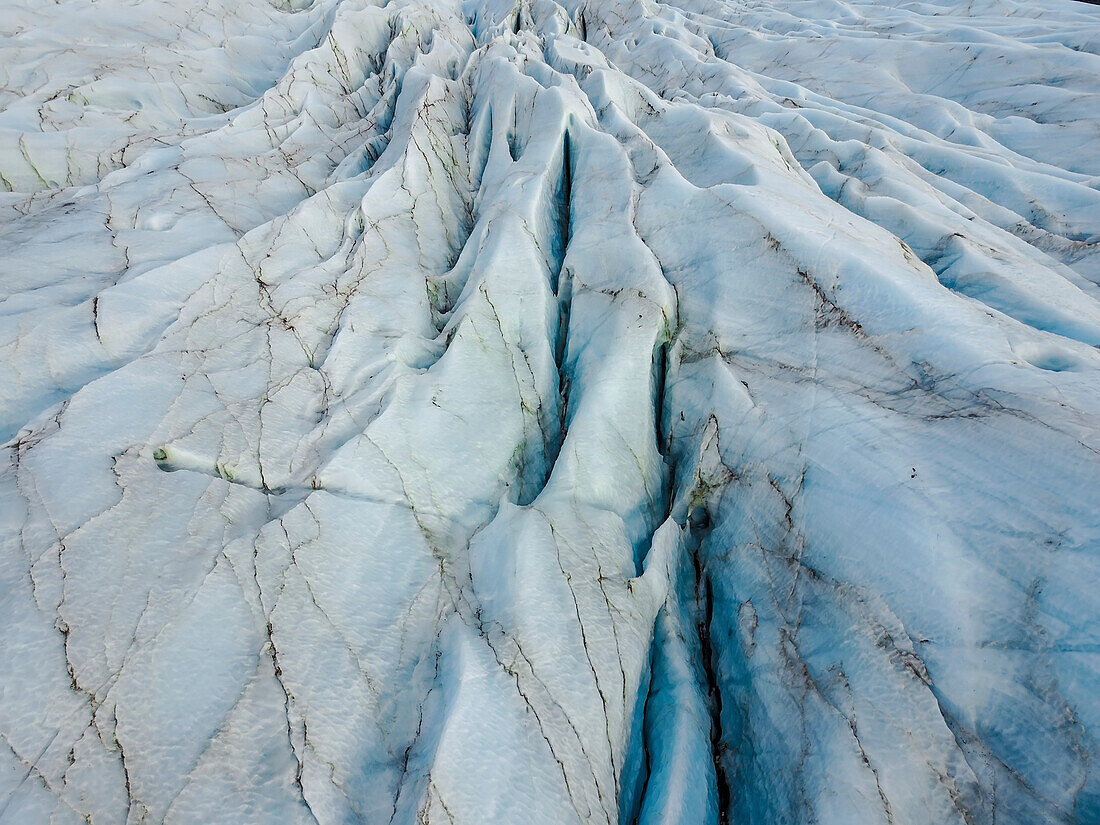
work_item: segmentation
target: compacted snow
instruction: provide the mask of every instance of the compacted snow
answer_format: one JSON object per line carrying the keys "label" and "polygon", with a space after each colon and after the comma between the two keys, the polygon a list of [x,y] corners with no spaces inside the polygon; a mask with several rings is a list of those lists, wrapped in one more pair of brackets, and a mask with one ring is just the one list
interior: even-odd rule
{"label": "compacted snow", "polygon": [[1100,823],[1100,7],[1059,0],[875,0],[388,0],[6,0],[0,16],[0,471],[0,824],[176,823],[831,824]]}

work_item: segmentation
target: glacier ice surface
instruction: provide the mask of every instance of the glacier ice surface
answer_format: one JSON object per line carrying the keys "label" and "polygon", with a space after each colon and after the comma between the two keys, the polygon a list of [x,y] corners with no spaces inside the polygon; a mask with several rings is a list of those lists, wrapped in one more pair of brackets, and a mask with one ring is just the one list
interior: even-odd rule
{"label": "glacier ice surface", "polygon": [[868,0],[387,0],[8,0],[0,18],[0,439],[0,824],[292,823],[822,823],[1099,823],[1100,812],[1100,8],[1067,0],[879,3]]}

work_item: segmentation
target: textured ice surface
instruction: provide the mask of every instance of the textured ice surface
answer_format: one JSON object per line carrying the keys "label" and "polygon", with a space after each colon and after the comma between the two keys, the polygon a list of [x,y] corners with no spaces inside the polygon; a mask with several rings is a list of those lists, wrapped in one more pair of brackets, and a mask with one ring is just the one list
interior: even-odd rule
{"label": "textured ice surface", "polygon": [[1097,823],[1100,808],[1100,8],[1061,0],[885,3],[862,0],[469,0],[141,0],[5,0],[0,18],[0,389],[0,824],[179,823],[809,824]]}

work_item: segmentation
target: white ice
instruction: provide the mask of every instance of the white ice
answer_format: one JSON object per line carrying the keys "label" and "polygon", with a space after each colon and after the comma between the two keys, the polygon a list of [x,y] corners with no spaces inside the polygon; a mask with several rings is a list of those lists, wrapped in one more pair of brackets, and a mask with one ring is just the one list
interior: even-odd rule
{"label": "white ice", "polygon": [[1066,0],[878,3],[867,0],[66,0],[8,0],[0,12],[0,595],[0,821],[1,825],[339,823],[982,825],[1100,823],[1100,7]]}

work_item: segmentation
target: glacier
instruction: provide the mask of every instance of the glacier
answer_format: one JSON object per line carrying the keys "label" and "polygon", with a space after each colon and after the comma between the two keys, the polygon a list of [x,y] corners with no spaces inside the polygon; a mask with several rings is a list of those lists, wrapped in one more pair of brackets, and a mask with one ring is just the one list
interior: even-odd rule
{"label": "glacier", "polygon": [[7,0],[0,18],[0,253],[0,821],[3,825],[551,823],[903,825],[1100,824],[1100,7],[1070,0],[670,0]]}

